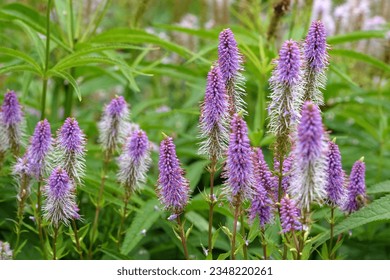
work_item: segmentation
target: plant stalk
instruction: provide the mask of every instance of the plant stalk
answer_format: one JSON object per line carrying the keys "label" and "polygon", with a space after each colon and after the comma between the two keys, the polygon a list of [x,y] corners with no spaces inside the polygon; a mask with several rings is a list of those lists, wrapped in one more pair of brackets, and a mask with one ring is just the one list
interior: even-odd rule
{"label": "plant stalk", "polygon": [[246,237],[245,228],[244,219],[244,215],[243,213],[240,217],[241,229],[240,227],[241,231],[241,234],[244,240],[243,249],[244,260],[247,260],[248,259],[248,255],[246,241],[245,235]]}
{"label": "plant stalk", "polygon": [[55,225],[54,228],[53,244],[53,260],[56,260],[57,256],[57,250],[56,245],[58,234],[59,226],[57,225]]}
{"label": "plant stalk", "polygon": [[125,191],[126,193],[125,192],[124,202],[124,206],[123,210],[120,224],[118,230],[117,236],[118,250],[120,247],[121,238],[122,234],[122,230],[126,217],[127,213],[127,209],[128,203],[130,199],[130,194],[127,193],[127,191]]}
{"label": "plant stalk", "polygon": [[264,260],[267,260],[267,244],[265,236],[265,229],[263,228],[261,228],[261,240],[263,251],[263,256]]}
{"label": "plant stalk", "polygon": [[74,234],[74,239],[75,237],[77,251],[80,257],[80,260],[83,260],[83,255],[79,240],[78,233],[77,225],[75,219],[72,219],[72,227]]}
{"label": "plant stalk", "polygon": [[48,79],[47,74],[49,66],[50,46],[50,12],[52,4],[52,0],[48,0],[47,10],[46,17],[46,42],[45,59],[44,76],[42,82],[42,86],[41,107],[41,119],[42,121],[45,117],[46,100],[47,90]]}
{"label": "plant stalk", "polygon": [[184,254],[186,260],[189,260],[189,256],[186,242],[186,238],[184,230],[184,227],[181,221],[180,216],[179,214],[177,217],[177,221],[179,228],[179,232],[183,248]]}
{"label": "plant stalk", "polygon": [[237,205],[235,209],[234,218],[233,231],[232,235],[231,248],[231,259],[234,260],[236,259],[235,253],[236,243],[237,228],[238,220],[240,209],[240,205]]}
{"label": "plant stalk", "polygon": [[213,210],[215,203],[214,192],[213,187],[214,189],[214,180],[216,169],[216,165],[217,161],[215,156],[213,156],[211,160],[210,173],[210,195],[209,200],[210,198],[209,207],[209,218],[208,237],[208,255],[209,253],[212,257],[212,249],[213,251],[212,242],[212,237],[213,217]]}

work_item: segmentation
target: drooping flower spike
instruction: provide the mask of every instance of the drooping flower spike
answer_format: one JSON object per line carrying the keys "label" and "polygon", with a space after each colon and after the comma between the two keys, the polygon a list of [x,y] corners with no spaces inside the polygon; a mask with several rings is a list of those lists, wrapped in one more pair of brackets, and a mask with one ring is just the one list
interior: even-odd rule
{"label": "drooping flower spike", "polygon": [[55,145],[55,149],[52,161],[54,166],[59,166],[63,168],[75,184],[81,184],[85,171],[85,149],[86,141],[84,132],[80,128],[76,119],[68,117],[65,121],[63,125],[57,132],[57,136]]}
{"label": "drooping flower spike", "polygon": [[268,108],[269,116],[269,131],[277,137],[276,141],[277,149],[281,155],[285,155],[289,149],[290,141],[289,136],[299,119],[299,109],[301,102],[302,94],[301,79],[302,81],[301,58],[300,51],[297,43],[292,40],[288,40],[283,45],[279,53],[279,58],[276,62],[276,67],[273,71],[272,76],[269,81],[270,82],[271,94],[270,96],[271,100]]}
{"label": "drooping flower spike", "polygon": [[365,205],[367,198],[366,192],[365,177],[365,167],[364,158],[362,158],[355,162],[352,168],[349,178],[349,182],[347,190],[347,195],[343,210],[349,213],[355,212]]}
{"label": "drooping flower spike", "polygon": [[180,163],[176,153],[176,148],[171,137],[166,136],[164,140],[161,141],[159,153],[160,152],[158,165],[159,169],[159,173],[157,191],[158,196],[161,202],[165,207],[165,209],[172,212],[172,214],[177,216],[181,214],[188,203],[190,190],[188,180],[184,176],[184,170],[180,167]]}
{"label": "drooping flower spike", "polygon": [[221,77],[220,67],[216,65],[212,67],[208,74],[205,96],[201,109],[200,123],[201,137],[203,139],[199,152],[206,155],[211,159],[218,160],[223,156],[227,148],[228,130],[228,97],[226,93],[225,85]]}
{"label": "drooping flower spike", "polygon": [[119,181],[125,188],[127,195],[131,194],[136,190],[140,183],[144,183],[146,179],[146,173],[149,168],[151,161],[150,156],[149,141],[147,136],[145,132],[141,130],[135,130],[128,138],[123,150],[123,152],[119,158],[118,163],[119,167],[118,178]]}
{"label": "drooping flower spike", "polygon": [[327,149],[326,136],[322,123],[320,112],[318,106],[307,100],[302,109],[302,117],[298,127],[297,137],[293,152],[294,162],[294,167],[291,180],[290,191],[292,196],[297,202],[301,209],[310,210],[310,206],[312,202],[322,203],[326,196],[326,192],[325,188],[327,179],[326,174],[327,165],[326,158]]}
{"label": "drooping flower spike", "polygon": [[260,223],[260,226],[263,227],[271,221],[272,215],[272,208],[273,203],[266,188],[267,184],[272,184],[272,178],[267,166],[265,164],[264,158],[262,152],[260,148],[256,148],[253,152],[254,178],[253,194],[251,199],[251,203],[248,214],[249,218],[249,222],[253,222],[253,221],[258,215]]}
{"label": "drooping flower spike", "polygon": [[3,151],[3,154],[9,146],[11,149],[13,154],[16,156],[18,155],[20,150],[23,131],[23,113],[15,92],[11,90],[7,92],[4,96],[4,100],[0,112],[0,142],[2,143],[0,146],[0,152]]}
{"label": "drooping flower spike", "polygon": [[246,200],[252,197],[252,188],[254,184],[253,171],[252,152],[249,139],[247,134],[248,132],[247,125],[243,119],[239,114],[235,114],[231,122],[231,130],[226,163],[224,172],[225,184],[226,185],[225,190],[227,197],[231,204],[236,207]]}
{"label": "drooping flower spike", "polygon": [[314,21],[311,25],[304,44],[304,58],[305,62],[304,69],[304,95],[303,100],[310,100],[319,106],[323,104],[323,95],[320,89],[324,89],[326,82],[326,76],[325,72],[328,65],[328,54],[327,52],[328,46],[326,42],[326,31],[324,25],[321,21]]}
{"label": "drooping flower spike", "polygon": [[106,106],[101,120],[98,125],[99,131],[99,142],[101,143],[103,150],[109,154],[111,154],[119,148],[119,146],[123,144],[127,135],[129,131],[130,126],[129,121],[129,110],[128,105],[122,95],[117,97],[113,98],[110,103]]}
{"label": "drooping flower spike", "polygon": [[229,110],[231,118],[235,113],[244,112],[245,103],[242,98],[245,94],[244,85],[244,78],[241,73],[243,71],[242,60],[242,56],[238,49],[237,42],[232,31],[228,28],[222,31],[219,35],[218,56],[218,62],[220,69],[223,81],[224,81],[229,99]]}
{"label": "drooping flower spike", "polygon": [[61,222],[68,225],[69,221],[73,219],[79,219],[78,209],[77,205],[75,201],[75,196],[73,191],[74,187],[72,184],[72,180],[69,177],[66,171],[60,167],[56,167],[53,171],[48,179],[47,184],[45,187],[45,196],[46,198],[43,210],[44,212],[44,218],[50,222],[54,227],[58,227]]}
{"label": "drooping flower spike", "polygon": [[345,189],[344,184],[345,174],[342,168],[341,159],[341,155],[339,149],[337,145],[334,141],[328,141],[327,165],[327,181],[326,188],[327,196],[329,201],[332,205],[341,207],[345,197]]}

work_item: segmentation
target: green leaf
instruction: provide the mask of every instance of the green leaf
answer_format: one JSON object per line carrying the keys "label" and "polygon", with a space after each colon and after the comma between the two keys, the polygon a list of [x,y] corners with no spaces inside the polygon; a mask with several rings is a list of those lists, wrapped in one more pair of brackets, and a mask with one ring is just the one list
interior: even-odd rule
{"label": "green leaf", "polygon": [[186,212],[185,216],[192,224],[202,232],[208,232],[208,221],[205,220],[202,216],[197,213],[193,211],[191,211],[187,213]]}
{"label": "green leaf", "polygon": [[155,205],[158,205],[160,203],[156,200],[150,200],[144,204],[134,218],[132,223],[126,232],[126,235],[124,239],[123,244],[121,248],[121,253],[126,255],[133,250],[140,241],[144,237],[141,232],[144,230],[148,230],[160,217],[160,212],[155,210]]}
{"label": "green leaf", "polygon": [[360,40],[376,38],[384,38],[385,31],[377,31],[372,30],[370,31],[359,31],[346,34],[339,35],[333,36],[327,38],[327,43],[333,45],[356,41]]}
{"label": "green leaf", "polygon": [[189,167],[185,169],[188,170],[187,175],[187,177],[190,182],[191,191],[192,190],[194,190],[200,180],[202,174],[205,168],[208,163],[208,161],[198,161],[194,163],[188,166]]}
{"label": "green leaf", "polygon": [[[390,220],[390,195],[387,195],[371,203],[371,204],[352,214],[344,220],[334,227],[334,236],[336,236],[347,231],[372,222],[385,221]],[[313,247],[314,249],[321,245],[325,242],[330,238],[330,230],[322,233],[313,239],[314,245]]]}
{"label": "green leaf", "polygon": [[56,76],[62,78],[70,83],[74,89],[79,100],[80,102],[82,99],[81,92],[78,85],[76,80],[68,73],[67,72],[53,69],[52,69],[48,71],[48,75],[51,76]]}
{"label": "green leaf", "polygon": [[368,55],[358,52],[352,50],[342,49],[331,49],[329,53],[331,54],[329,55],[336,55],[344,57],[356,59],[371,65],[377,67],[377,68],[387,72],[390,72],[390,66],[384,62],[369,55]]}
{"label": "green leaf", "polygon": [[36,71],[36,72],[41,74],[42,76],[42,70],[39,64],[35,62],[35,60],[23,52],[9,48],[5,47],[0,47],[0,54],[2,54],[20,59],[22,60],[33,67]]}
{"label": "green leaf", "polygon": [[36,74],[41,75],[41,73],[39,72],[33,67],[29,65],[25,64],[20,64],[22,65],[13,65],[5,66],[0,68],[0,74],[12,72],[25,71],[36,73]]}
{"label": "green leaf", "polygon": [[374,185],[368,188],[367,191],[368,194],[375,194],[386,193],[390,193],[390,180],[387,180]]}

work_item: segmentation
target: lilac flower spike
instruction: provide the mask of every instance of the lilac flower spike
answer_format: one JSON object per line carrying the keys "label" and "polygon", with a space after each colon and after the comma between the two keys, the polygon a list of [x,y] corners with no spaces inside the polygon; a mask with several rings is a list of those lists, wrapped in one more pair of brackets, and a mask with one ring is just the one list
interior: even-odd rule
{"label": "lilac flower spike", "polygon": [[231,131],[229,145],[228,147],[226,164],[224,172],[225,182],[226,186],[225,191],[229,200],[233,206],[237,206],[247,199],[251,198],[252,188],[254,184],[253,171],[252,152],[249,139],[247,134],[248,132],[247,126],[245,122],[239,114],[235,114],[231,122]]}
{"label": "lilac flower spike", "polygon": [[322,21],[314,21],[311,25],[304,44],[304,57],[305,61],[304,80],[304,100],[311,100],[318,105],[323,105],[323,96],[320,89],[324,89],[326,82],[326,77],[325,73],[328,63],[328,55],[327,51],[328,47],[326,41],[326,31]]}
{"label": "lilac flower spike", "polygon": [[0,139],[3,147],[0,148],[4,152],[9,146],[15,155],[17,155],[21,146],[22,130],[23,114],[16,93],[13,91],[9,91],[5,94],[3,103],[1,107],[0,114],[0,133],[1,131]]}
{"label": "lilac flower spike", "polygon": [[270,81],[271,95],[270,94],[271,101],[268,108],[270,121],[269,124],[269,131],[277,137],[277,144],[279,152],[283,154],[287,153],[289,142],[289,135],[293,129],[299,118],[299,109],[301,102],[302,90],[301,81],[302,79],[300,53],[298,45],[295,41],[287,40],[283,45],[279,53],[279,58],[276,62],[276,67],[273,71]]}
{"label": "lilac flower spike", "polygon": [[53,160],[54,166],[60,166],[64,169],[75,184],[80,184],[84,175],[85,169],[85,149],[86,141],[85,136],[83,132],[80,128],[76,119],[72,118],[67,118],[62,126],[57,133],[57,137],[55,145],[55,151],[53,156]]}
{"label": "lilac flower spike", "polygon": [[50,151],[52,146],[52,139],[50,123],[46,119],[37,123],[35,128],[28,151],[27,151],[30,164],[30,173],[38,179],[41,178],[46,167],[46,157]]}
{"label": "lilac flower spike", "polygon": [[292,196],[297,202],[302,209],[310,210],[310,204],[313,202],[321,203],[326,196],[325,188],[327,179],[326,176],[326,170],[327,166],[326,157],[327,150],[326,137],[322,123],[320,112],[318,106],[307,100],[302,109],[302,117],[298,128],[297,141],[293,151],[294,160],[295,162],[290,189]]}
{"label": "lilac flower spike", "polygon": [[354,163],[350,174],[348,187],[347,192],[347,196],[343,210],[349,213],[355,212],[365,205],[366,199],[365,173],[365,164],[362,158]]}
{"label": "lilac flower spike", "polygon": [[281,203],[280,210],[280,217],[282,229],[282,232],[285,233],[297,230],[302,230],[302,225],[300,221],[299,222],[300,216],[300,212],[296,205],[294,201],[287,196],[286,196],[281,200],[280,205]]}
{"label": "lilac flower spike", "polygon": [[146,179],[146,173],[149,168],[151,161],[150,156],[149,141],[147,136],[145,132],[141,130],[135,130],[130,136],[125,144],[123,152],[119,158],[118,165],[119,165],[118,180],[125,188],[127,195],[129,195],[135,191],[137,187],[140,183],[144,183]]}
{"label": "lilac flower spike", "polygon": [[258,179],[260,179],[263,185],[267,192],[269,197],[272,201],[277,202],[278,200],[278,190],[276,186],[275,185],[273,177],[271,172],[264,158],[263,152],[262,152],[261,148],[256,148],[255,151],[255,158],[254,156],[255,162],[254,160],[255,166],[255,176],[258,176]]}
{"label": "lilac flower spike", "polygon": [[253,152],[254,178],[253,195],[251,199],[251,204],[249,210],[249,221],[252,222],[258,215],[260,223],[260,226],[263,227],[271,221],[272,215],[272,201],[267,192],[266,186],[271,183],[271,174],[265,164],[264,158],[262,152],[260,148],[256,148]]}
{"label": "lilac flower spike", "polygon": [[243,71],[242,60],[242,56],[239,51],[233,32],[229,28],[224,30],[219,34],[218,57],[218,62],[220,69],[223,81],[225,84],[229,98],[229,109],[231,117],[235,113],[237,113],[244,110],[245,103],[242,98],[243,95],[245,95],[244,86],[244,78],[241,73]]}
{"label": "lilac flower spike", "polygon": [[73,191],[72,181],[69,177],[66,171],[60,167],[56,167],[53,171],[48,179],[47,186],[45,186],[45,193],[46,199],[43,210],[44,210],[44,218],[50,222],[53,226],[58,227],[60,222],[62,222],[67,225],[71,219],[75,219],[80,217],[78,213],[78,208],[75,201],[75,196]]}
{"label": "lilac flower spike", "polygon": [[128,105],[125,100],[122,96],[118,96],[113,98],[110,103],[106,106],[101,120],[98,125],[99,131],[99,141],[103,148],[103,150],[110,154],[117,150],[120,145],[124,143],[126,137],[129,129],[129,110]]}
{"label": "lilac flower spike", "polygon": [[202,104],[200,120],[201,138],[203,138],[199,152],[206,155],[211,159],[220,159],[223,155],[227,147],[228,129],[228,97],[226,94],[226,90],[221,75],[219,66],[214,66],[208,74],[205,96],[203,104]]}
{"label": "lilac flower spike", "polygon": [[327,163],[328,161],[327,174],[327,178],[328,176],[326,187],[327,195],[329,200],[332,205],[336,205],[341,207],[345,196],[344,181],[345,174],[342,168],[341,161],[341,155],[338,147],[336,143],[332,141],[329,141],[328,144]]}
{"label": "lilac flower spike", "polygon": [[179,158],[177,158],[175,146],[171,137],[167,137],[160,143],[159,168],[159,174],[157,191],[161,202],[165,207],[165,209],[170,211],[174,214],[178,215],[183,212],[184,209],[188,202],[190,189],[188,180],[184,176],[184,170],[180,166]]}

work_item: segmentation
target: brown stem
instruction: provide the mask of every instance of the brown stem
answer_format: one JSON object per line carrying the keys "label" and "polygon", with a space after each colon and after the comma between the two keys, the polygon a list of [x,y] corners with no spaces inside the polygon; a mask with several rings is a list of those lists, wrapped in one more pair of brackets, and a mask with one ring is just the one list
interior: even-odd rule
{"label": "brown stem", "polygon": [[180,215],[177,216],[177,221],[179,228],[179,232],[183,248],[184,252],[185,259],[188,260],[189,260],[189,256],[187,248],[186,239],[186,237],[184,231],[184,227],[182,223],[181,222]]}
{"label": "brown stem", "polygon": [[57,255],[56,257],[57,250],[56,245],[58,233],[59,226],[57,225],[55,225],[54,228],[53,244],[53,260],[56,260]]}
{"label": "brown stem", "polygon": [[127,191],[125,191],[124,203],[123,214],[121,218],[121,221],[118,230],[117,236],[117,240],[118,250],[120,247],[121,238],[122,234],[122,230],[127,213],[127,208],[130,197],[130,194],[127,193]]}
{"label": "brown stem", "polygon": [[267,243],[265,237],[265,229],[263,228],[261,228],[261,240],[263,251],[263,256],[264,260],[267,260]]}
{"label": "brown stem", "polygon": [[267,39],[271,41],[272,40],[276,37],[276,35],[278,28],[279,23],[282,17],[285,15],[289,8],[290,4],[290,0],[281,0],[275,4],[274,9],[274,13],[271,20],[268,30],[267,35]]}
{"label": "brown stem", "polygon": [[293,229],[292,234],[295,246],[297,251],[297,255],[296,259],[299,260],[300,260],[301,256],[300,249],[300,245],[294,230]]}

